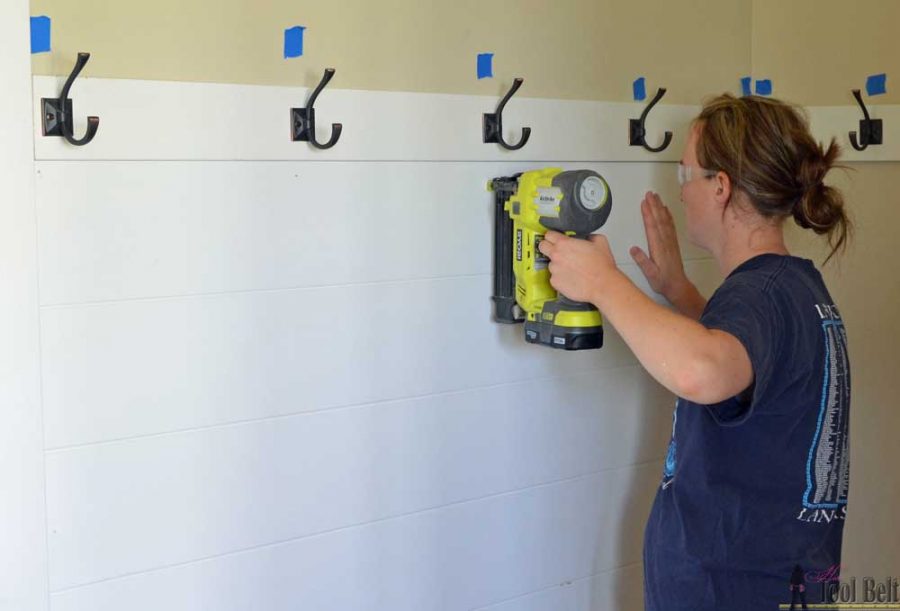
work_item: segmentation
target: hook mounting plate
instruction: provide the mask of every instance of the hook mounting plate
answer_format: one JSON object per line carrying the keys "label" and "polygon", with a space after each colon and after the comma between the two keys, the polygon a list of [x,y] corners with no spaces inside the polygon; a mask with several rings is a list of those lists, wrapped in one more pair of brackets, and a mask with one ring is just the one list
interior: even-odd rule
{"label": "hook mounting plate", "polygon": [[629,119],[629,142],[631,146],[641,146],[645,145],[646,131],[645,127],[639,119]]}
{"label": "hook mounting plate", "polygon": [[64,122],[70,134],[73,130],[72,120],[73,108],[73,102],[70,98],[66,100],[65,110],[60,107],[60,100],[57,98],[42,98],[41,102],[42,114],[42,130],[43,136],[55,136],[64,137],[63,126]]}
{"label": "hook mounting plate", "polygon": [[314,119],[314,108],[312,113],[308,112],[307,106],[302,108],[291,108],[291,135],[292,141],[299,141],[310,142],[310,127],[311,123]]}
{"label": "hook mounting plate", "polygon": [[883,145],[883,128],[882,119],[870,119],[868,120],[860,120],[860,142],[871,145]]}
{"label": "hook mounting plate", "polygon": [[499,136],[501,128],[500,121],[498,113],[484,113],[483,118],[483,143],[500,143],[500,139]]}

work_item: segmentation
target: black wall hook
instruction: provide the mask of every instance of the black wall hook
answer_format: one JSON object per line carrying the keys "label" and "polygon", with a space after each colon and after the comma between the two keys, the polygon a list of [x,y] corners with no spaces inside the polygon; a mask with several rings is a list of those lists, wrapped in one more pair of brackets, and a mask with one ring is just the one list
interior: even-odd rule
{"label": "black wall hook", "polygon": [[630,119],[630,146],[642,146],[647,150],[653,152],[660,152],[666,149],[672,141],[673,134],[669,131],[665,131],[663,143],[657,147],[652,147],[647,144],[646,137],[645,121],[650,111],[661,99],[665,94],[667,90],[664,88],[659,88],[657,94],[643,112],[640,119]]}
{"label": "black wall hook", "polygon": [[328,143],[321,143],[316,140],[315,129],[315,113],[314,104],[319,94],[333,77],[336,71],[332,68],[327,68],[320,82],[309,98],[305,108],[291,108],[292,141],[307,141],[318,149],[327,149],[333,147],[337,142],[342,132],[342,124],[338,123],[332,124],[332,133]]}
{"label": "black wall hook", "polygon": [[82,146],[90,142],[96,135],[99,125],[99,118],[95,116],[88,116],[86,133],[81,139],[75,139],[74,135],[73,114],[73,103],[69,96],[70,88],[90,58],[90,53],[79,52],[77,58],[76,65],[65,83],[60,98],[42,98],[42,110],[43,114],[42,129],[44,136],[63,136],[71,145]]}
{"label": "black wall hook", "polygon": [[857,132],[849,132],[849,139],[854,149],[858,151],[863,151],[870,145],[881,145],[883,142],[883,127],[881,119],[871,119],[868,111],[862,99],[861,91],[855,88],[852,92],[862,110],[864,115],[864,119],[860,121],[859,134],[859,139],[857,139]]}
{"label": "black wall hook", "polygon": [[483,143],[497,143],[507,150],[518,150],[525,146],[531,134],[531,127],[524,127],[522,131],[522,138],[517,144],[511,145],[504,140],[502,133],[502,113],[506,104],[509,100],[521,86],[523,83],[523,78],[515,78],[512,87],[499,104],[495,113],[485,113],[483,116]]}

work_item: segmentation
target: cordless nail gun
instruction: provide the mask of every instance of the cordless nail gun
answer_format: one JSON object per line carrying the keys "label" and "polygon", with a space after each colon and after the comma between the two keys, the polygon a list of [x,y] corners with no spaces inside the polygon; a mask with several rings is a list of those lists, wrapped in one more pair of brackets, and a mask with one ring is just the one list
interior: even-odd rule
{"label": "cordless nail gun", "polygon": [[603,339],[602,317],[592,304],[573,301],[558,293],[550,285],[549,260],[537,249],[547,230],[553,230],[584,239],[606,222],[612,208],[612,196],[607,182],[596,172],[589,170],[564,171],[555,167],[492,179],[487,187],[494,193],[494,289],[495,319],[502,323],[524,323],[525,341],[567,350],[601,348]]}

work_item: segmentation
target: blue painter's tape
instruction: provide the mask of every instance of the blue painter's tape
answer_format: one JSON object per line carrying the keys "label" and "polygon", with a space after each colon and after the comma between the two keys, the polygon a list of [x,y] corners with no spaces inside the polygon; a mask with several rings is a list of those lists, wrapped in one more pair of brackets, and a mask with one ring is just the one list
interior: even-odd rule
{"label": "blue painter's tape", "polygon": [[867,78],[866,89],[869,96],[886,94],[886,74],[882,73],[883,74],[872,75]]}
{"label": "blue painter's tape", "polygon": [[492,62],[494,54],[492,53],[481,53],[477,55],[477,79],[488,78],[493,78],[493,73]]}
{"label": "blue painter's tape", "polygon": [[742,96],[750,96],[752,93],[751,85],[752,87],[752,78],[748,76],[741,79]]}
{"label": "blue painter's tape", "polygon": [[633,82],[633,96],[636,101],[642,101],[646,99],[646,92],[645,77],[640,77]]}
{"label": "blue painter's tape", "polygon": [[291,58],[303,56],[303,44],[305,27],[301,26],[297,26],[285,30],[284,37],[284,58]]}
{"label": "blue painter's tape", "polygon": [[755,90],[757,95],[768,96],[772,94],[773,89],[772,85],[772,81],[768,79],[762,80],[757,80],[755,86]]}
{"label": "blue painter's tape", "polygon": [[31,17],[30,21],[31,31],[31,54],[48,52],[51,51],[51,19],[46,16],[40,16],[36,17]]}

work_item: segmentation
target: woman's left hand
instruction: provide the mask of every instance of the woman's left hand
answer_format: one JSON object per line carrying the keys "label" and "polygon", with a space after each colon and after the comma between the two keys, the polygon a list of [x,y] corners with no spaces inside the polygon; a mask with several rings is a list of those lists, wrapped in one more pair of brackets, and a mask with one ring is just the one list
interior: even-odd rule
{"label": "woman's left hand", "polygon": [[591,235],[588,240],[569,237],[559,232],[548,231],[539,245],[539,250],[551,260],[549,266],[551,286],[564,296],[575,301],[596,303],[596,297],[613,275],[620,273],[605,236],[598,234]]}

